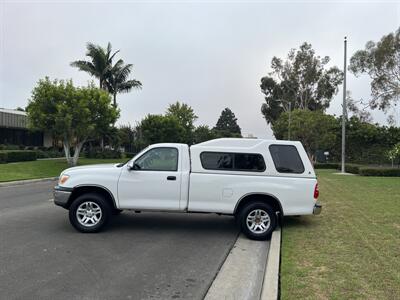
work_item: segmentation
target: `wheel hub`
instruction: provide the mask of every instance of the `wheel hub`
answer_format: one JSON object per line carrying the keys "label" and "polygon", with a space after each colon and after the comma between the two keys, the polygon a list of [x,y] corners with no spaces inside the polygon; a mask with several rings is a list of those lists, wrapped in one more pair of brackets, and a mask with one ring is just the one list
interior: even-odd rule
{"label": "wheel hub", "polygon": [[265,210],[261,209],[256,209],[251,211],[250,211],[246,219],[246,224],[249,230],[254,233],[260,234],[264,233],[269,229],[271,225],[271,221],[269,216],[267,212]]}
{"label": "wheel hub", "polygon": [[100,207],[97,203],[90,201],[86,201],[79,205],[76,212],[76,217],[79,223],[84,226],[87,227],[91,227],[97,225],[100,221],[102,217],[102,211]]}

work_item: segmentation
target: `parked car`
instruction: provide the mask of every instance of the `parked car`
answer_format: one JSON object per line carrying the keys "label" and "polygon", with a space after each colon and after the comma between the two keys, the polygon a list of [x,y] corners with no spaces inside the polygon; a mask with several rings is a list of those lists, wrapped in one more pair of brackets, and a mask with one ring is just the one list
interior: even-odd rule
{"label": "parked car", "polygon": [[321,206],[317,202],[319,192],[316,176],[312,165],[301,143],[296,141],[283,141],[256,139],[242,139],[224,138],[207,141],[190,147],[185,144],[167,143],[150,145],[126,163],[118,164],[94,165],[70,168],[61,173],[58,184],[54,190],[54,203],[68,209],[70,222],[80,232],[97,232],[102,229],[113,215],[125,210],[148,211],[212,213],[232,215],[237,219],[244,234],[251,239],[262,240],[269,238],[282,216],[320,214]]}

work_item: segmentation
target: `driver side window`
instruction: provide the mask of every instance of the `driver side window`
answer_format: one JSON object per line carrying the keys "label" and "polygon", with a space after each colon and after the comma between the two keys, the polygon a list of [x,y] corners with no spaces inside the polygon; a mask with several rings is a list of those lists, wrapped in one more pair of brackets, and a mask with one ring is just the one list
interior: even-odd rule
{"label": "driver side window", "polygon": [[177,171],[178,167],[178,150],[175,148],[161,147],[163,148],[154,148],[148,151],[135,161],[134,167],[138,170],[163,171]]}

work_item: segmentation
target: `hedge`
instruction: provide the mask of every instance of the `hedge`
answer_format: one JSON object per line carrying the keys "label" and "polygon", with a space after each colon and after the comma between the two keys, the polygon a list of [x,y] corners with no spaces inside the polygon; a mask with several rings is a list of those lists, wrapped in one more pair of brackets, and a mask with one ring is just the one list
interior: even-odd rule
{"label": "hedge", "polygon": [[97,148],[96,148],[94,149],[93,149],[85,151],[85,157],[87,158],[106,159],[118,159],[122,158],[122,154],[120,151],[107,149],[102,150]]}
{"label": "hedge", "polygon": [[[314,165],[314,169],[335,169],[340,170],[341,168],[341,163],[317,163],[315,164]],[[354,164],[345,164],[345,168],[346,172],[355,174],[359,174],[359,169],[361,166],[362,165]]]}
{"label": "hedge", "polygon": [[63,151],[53,150],[36,150],[37,157],[38,159],[49,158],[56,158],[63,157],[64,155]]}
{"label": "hedge", "polygon": [[7,163],[7,153],[3,151],[0,151],[0,163]]}
{"label": "hedge", "polygon": [[25,146],[21,145],[12,145],[4,144],[0,144],[0,150],[24,150]]}
{"label": "hedge", "polygon": [[138,153],[132,152],[124,152],[125,157],[128,158],[132,158]]}
{"label": "hedge", "polygon": [[[345,164],[345,170],[347,173],[358,174],[359,174],[360,167],[362,167],[361,165],[353,164]],[[341,169],[341,165],[340,164],[338,168],[339,170]]]}
{"label": "hedge", "polygon": [[339,168],[339,164],[337,163],[315,163],[314,165],[314,169],[337,169]]}
{"label": "hedge", "polygon": [[4,151],[0,151],[0,162],[3,163],[15,162],[28,161],[33,161],[37,159],[37,156],[35,151],[23,150],[2,150]]}
{"label": "hedge", "polygon": [[[349,173],[356,174],[363,176],[374,176],[395,177],[400,177],[400,168],[391,168],[375,167],[371,167],[355,164],[345,164],[345,171]],[[341,170],[341,163],[318,163],[314,165],[314,169],[334,169]]]}
{"label": "hedge", "polygon": [[364,167],[360,167],[359,170],[359,175],[364,176],[375,176],[394,177],[400,177],[400,168],[384,168]]}

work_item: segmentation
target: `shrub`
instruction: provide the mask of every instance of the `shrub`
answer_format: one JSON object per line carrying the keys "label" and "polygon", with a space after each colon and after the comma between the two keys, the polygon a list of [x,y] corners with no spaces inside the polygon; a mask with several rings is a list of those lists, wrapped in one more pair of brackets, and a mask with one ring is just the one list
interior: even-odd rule
{"label": "shrub", "polygon": [[0,151],[0,163],[7,163],[7,152],[3,151]]}
{"label": "shrub", "polygon": [[125,157],[128,159],[128,158],[132,158],[138,153],[131,152],[124,152]]}
{"label": "shrub", "polygon": [[337,163],[315,163],[314,165],[314,169],[336,169],[340,168],[340,165]]}
{"label": "shrub", "polygon": [[122,158],[122,155],[120,151],[116,150],[106,149],[102,150],[99,148],[95,148],[93,149],[89,149],[85,151],[85,157],[89,158],[106,159],[118,159]]}
{"label": "shrub", "polygon": [[33,161],[37,159],[36,153],[35,151],[15,150],[4,150],[0,152],[1,154],[0,158],[1,156],[0,160],[2,160],[2,162],[12,162],[29,161]]}
{"label": "shrub", "polygon": [[[359,168],[363,166],[356,164],[345,164],[345,170],[347,173],[358,174],[359,174]],[[339,162],[337,165],[337,169],[340,170],[341,170],[341,165]]]}
{"label": "shrub", "polygon": [[40,150],[36,150],[36,154],[38,159],[49,158],[49,157],[45,151]]}
{"label": "shrub", "polygon": [[[362,176],[377,176],[396,177],[400,177],[400,168],[391,168],[373,167],[365,166],[357,164],[346,164],[345,167],[346,172],[354,174],[358,174]],[[341,163],[316,163],[314,166],[315,169],[336,169],[341,170]]]}
{"label": "shrub", "polygon": [[359,170],[359,174],[362,176],[376,176],[395,177],[400,177],[400,168],[388,168],[360,167]]}
{"label": "shrub", "polygon": [[[341,163],[317,163],[315,164],[314,165],[314,169],[335,169],[340,170],[341,168]],[[349,173],[355,174],[359,174],[359,169],[361,166],[362,165],[354,164],[346,164],[345,167],[345,171]]]}
{"label": "shrub", "polygon": [[397,143],[389,152],[388,150],[387,156],[390,160],[392,164],[392,167],[397,160],[397,164],[400,164],[400,143]]}
{"label": "shrub", "polygon": [[[347,173],[358,174],[359,174],[359,170],[361,166],[356,164],[346,164],[345,166],[345,170]],[[339,168],[341,167],[339,164]]]}
{"label": "shrub", "polygon": [[16,145],[2,144],[0,146],[0,150],[19,150],[21,149],[20,146]]}
{"label": "shrub", "polygon": [[56,149],[52,149],[48,148],[50,149],[40,150],[36,150],[37,157],[38,159],[49,158],[54,158],[63,157],[64,155],[65,154],[61,151],[55,150]]}

